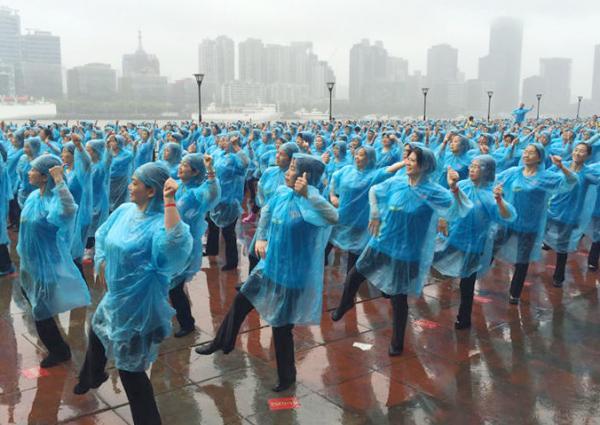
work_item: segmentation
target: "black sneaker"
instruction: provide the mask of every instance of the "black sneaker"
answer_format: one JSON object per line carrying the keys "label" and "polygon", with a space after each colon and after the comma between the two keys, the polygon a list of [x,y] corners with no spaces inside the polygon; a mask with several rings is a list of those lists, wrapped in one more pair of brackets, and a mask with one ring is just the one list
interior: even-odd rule
{"label": "black sneaker", "polygon": [[82,395],[86,393],[91,389],[96,389],[100,387],[109,377],[109,375],[105,372],[101,378],[97,381],[90,385],[89,386],[79,381],[73,389],[73,393],[77,395]]}
{"label": "black sneaker", "polygon": [[514,305],[518,305],[519,303],[519,298],[511,296],[509,296],[509,304]]}
{"label": "black sneaker", "polygon": [[71,354],[70,349],[61,354],[57,354],[51,353],[45,358],[40,362],[40,367],[45,369],[46,368],[50,368],[58,365],[65,362],[69,361],[71,358]]}
{"label": "black sneaker", "polygon": [[186,336],[194,332],[195,331],[195,327],[191,327],[193,328],[185,329],[183,328],[176,332],[174,335],[175,338],[181,338]]}

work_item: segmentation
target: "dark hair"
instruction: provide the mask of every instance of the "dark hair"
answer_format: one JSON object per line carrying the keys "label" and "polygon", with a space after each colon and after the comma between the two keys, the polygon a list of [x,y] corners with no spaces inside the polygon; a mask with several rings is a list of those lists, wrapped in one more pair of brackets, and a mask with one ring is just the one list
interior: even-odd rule
{"label": "dark hair", "polygon": [[423,153],[422,149],[418,146],[412,145],[410,144],[408,145],[410,150],[408,154],[409,156],[411,153],[415,153],[417,164],[420,168],[422,168],[423,158]]}
{"label": "dark hair", "polygon": [[576,147],[580,145],[584,145],[586,148],[587,155],[590,156],[592,153],[592,147],[589,143],[585,142],[580,142],[575,145],[575,147]]}

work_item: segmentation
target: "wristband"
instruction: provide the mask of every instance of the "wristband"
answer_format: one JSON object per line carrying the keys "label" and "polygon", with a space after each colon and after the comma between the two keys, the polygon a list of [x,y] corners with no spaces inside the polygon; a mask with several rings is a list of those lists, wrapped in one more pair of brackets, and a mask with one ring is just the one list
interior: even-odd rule
{"label": "wristband", "polygon": [[165,208],[172,207],[176,207],[176,204],[174,203],[168,203],[170,204],[165,204],[164,208],[165,206]]}
{"label": "wristband", "polygon": [[459,190],[458,186],[456,186],[450,190],[455,194],[457,194]]}

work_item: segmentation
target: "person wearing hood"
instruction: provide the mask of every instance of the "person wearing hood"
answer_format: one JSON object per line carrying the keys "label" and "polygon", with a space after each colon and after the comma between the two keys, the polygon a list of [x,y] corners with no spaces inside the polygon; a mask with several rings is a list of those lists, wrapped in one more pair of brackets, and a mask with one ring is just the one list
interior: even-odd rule
{"label": "person wearing hood", "polygon": [[208,355],[220,350],[227,354],[233,350],[239,330],[246,316],[254,309],[272,327],[278,378],[278,383],[272,390],[276,392],[284,391],[296,382],[296,373],[294,354],[294,343],[292,331],[295,325],[316,325],[320,323],[322,311],[323,285],[323,266],[322,255],[329,227],[337,221],[337,212],[320,194],[316,187],[325,168],[322,162],[309,155],[295,153],[285,177],[286,185],[280,187],[262,210],[257,230],[258,235],[255,250],[261,260],[241,288],[212,342],[195,350],[199,354]]}
{"label": "person wearing hood", "polygon": [[17,250],[20,260],[20,285],[30,305],[37,332],[49,354],[40,363],[41,368],[49,368],[71,359],[71,353],[69,346],[64,340],[54,319],[57,314],[90,305],[90,296],[86,283],[74,263],[71,254],[73,231],[78,208],[65,182],[61,160],[54,155],[42,155],[31,161],[28,177],[30,184],[38,188],[27,197],[22,210]]}
{"label": "person wearing hood", "polygon": [[457,217],[448,223],[441,218],[438,228],[441,232],[442,240],[434,256],[432,267],[442,275],[461,279],[459,284],[461,299],[457,319],[454,325],[456,329],[468,329],[471,325],[471,316],[475,284],[477,279],[483,278],[489,269],[493,246],[494,223],[506,223],[516,220],[516,212],[513,206],[503,200],[502,185],[493,187],[495,178],[496,166],[494,158],[487,154],[476,156],[469,167],[469,179],[459,181],[458,188],[471,202],[473,206],[464,217]]}
{"label": "person wearing hood", "polygon": [[518,305],[530,262],[539,261],[546,222],[548,200],[553,194],[569,191],[576,180],[571,171],[563,165],[560,157],[554,155],[551,159],[559,171],[550,171],[545,168],[545,149],[538,143],[531,143],[524,149],[522,157],[522,165],[510,168],[497,175],[497,182],[502,185],[507,201],[516,208],[517,216],[516,220],[499,228],[495,243],[495,256],[515,266],[515,270],[510,285],[509,304]]}
{"label": "person wearing hood", "polygon": [[129,402],[134,424],[139,425],[152,425],[162,423],[155,399],[152,385],[145,371],[157,358],[159,345],[172,331],[171,321],[174,311],[167,299],[169,284],[175,274],[186,266],[192,247],[192,239],[188,225],[181,220],[176,205],[175,196],[178,186],[164,166],[154,163],[146,163],[136,170],[129,188],[131,202],[126,202],[113,212],[96,233],[95,267],[100,281],[107,289],[91,320],[86,356],[79,375],[79,381],[72,391],[78,395],[84,394],[93,388],[97,388],[109,378],[104,369],[108,359],[113,359]]}
{"label": "person wearing hood", "polygon": [[[475,156],[475,152],[471,152],[471,146],[469,140],[465,137],[461,135],[452,133],[448,133],[447,137],[444,140],[436,153],[439,163],[439,174],[438,183],[447,188],[447,180],[446,172],[449,167],[457,172],[460,180],[466,179],[469,172],[468,168],[472,158]],[[445,149],[449,143],[449,152]]]}
{"label": "person wearing hood", "polygon": [[459,180],[457,171],[449,170],[447,175],[449,190],[434,182],[431,177],[436,175],[436,159],[434,153],[426,148],[414,144],[405,162],[406,175],[392,178],[372,187],[369,192],[370,212],[369,230],[372,235],[366,247],[346,277],[343,294],[339,305],[331,316],[333,321],[338,321],[354,306],[356,293],[366,279],[390,299],[393,312],[393,327],[391,343],[388,351],[390,356],[398,356],[402,354],[404,346],[404,337],[408,316],[407,295],[420,296],[432,260],[434,243],[439,215],[444,215],[450,219],[456,214],[463,215],[473,206],[456,184]]}
{"label": "person wearing hood", "polygon": [[11,192],[9,198],[9,203],[8,216],[11,227],[17,227],[20,220],[20,209],[18,201],[19,177],[17,170],[18,165],[23,153],[23,146],[24,142],[22,132],[19,137],[17,132],[8,134],[8,143],[5,143],[5,148],[7,155],[6,162],[6,169],[11,186]]}
{"label": "person wearing hood", "polygon": [[511,114],[514,116],[514,122],[515,124],[520,126],[525,121],[525,117],[527,113],[533,110],[533,105],[528,109],[525,108],[525,104],[521,103],[517,109],[513,110]]}
{"label": "person wearing hood", "polygon": [[22,209],[29,194],[37,188],[30,183],[28,176],[29,171],[31,168],[31,162],[40,155],[41,145],[41,140],[37,137],[30,137],[24,140],[23,154],[19,160],[16,169],[19,182],[19,187],[17,191],[18,201],[19,207]]}
{"label": "person wearing hood", "polygon": [[206,256],[217,256],[219,251],[219,232],[223,234],[225,245],[226,264],[221,269],[225,271],[237,269],[238,263],[237,238],[235,228],[237,222],[242,212],[241,204],[244,196],[244,181],[249,160],[239,144],[240,139],[237,133],[226,136],[219,137],[219,148],[213,152],[214,166],[221,185],[221,196],[220,201],[211,211],[209,215],[206,251]]}
{"label": "person wearing hood", "polygon": [[175,195],[177,208],[182,220],[189,226],[193,241],[193,246],[188,264],[184,270],[180,272],[171,280],[169,296],[172,305],[176,312],[176,318],[181,328],[173,335],[178,338],[185,336],[194,331],[195,320],[192,315],[189,300],[185,292],[185,283],[190,281],[200,270],[202,262],[202,238],[207,229],[206,215],[219,201],[221,192],[219,183],[216,177],[211,155],[195,153],[186,155],[182,160],[178,169],[178,177],[181,182]]}
{"label": "person wearing hood", "polygon": [[152,162],[153,151],[154,147],[154,140],[151,136],[152,133],[150,129],[146,127],[142,127],[138,128],[139,139],[134,142],[133,147],[133,166],[135,170],[145,163]]}
{"label": "person wearing hood", "polygon": [[125,138],[121,135],[111,135],[108,139],[108,150],[112,157],[110,169],[109,208],[110,212],[115,210],[122,204],[128,201],[128,197],[127,188],[130,180],[133,162],[133,156],[131,152],[125,148]]}
{"label": "person wearing hood", "polygon": [[9,250],[10,241],[7,230],[7,222],[9,203],[13,199],[13,194],[10,176],[9,177],[7,161],[8,159],[8,154],[3,144],[0,144],[0,277],[8,275],[15,272],[15,269],[10,257]]}
{"label": "person wearing hood", "polygon": [[162,153],[162,158],[163,158],[160,162],[166,166],[169,170],[171,178],[177,179],[179,166],[183,153],[182,147],[179,143],[168,142],[164,147]]}

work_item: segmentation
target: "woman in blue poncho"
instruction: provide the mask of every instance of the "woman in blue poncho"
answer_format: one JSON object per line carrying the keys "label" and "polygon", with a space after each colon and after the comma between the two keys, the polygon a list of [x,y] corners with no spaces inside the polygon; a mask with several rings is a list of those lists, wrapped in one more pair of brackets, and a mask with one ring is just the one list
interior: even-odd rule
{"label": "woman in blue poncho", "polygon": [[163,165],[148,163],[137,169],[128,188],[131,201],[120,206],[97,231],[95,265],[100,281],[105,282],[107,290],[93,315],[89,332],[89,342],[85,360],[79,375],[79,382],[73,390],[75,394],[84,394],[91,388],[98,388],[108,377],[105,371],[107,358],[113,359],[129,401],[134,423],[147,425],[161,423],[151,384],[145,371],[157,357],[159,344],[171,333],[171,321],[174,311],[168,303],[167,295],[172,277],[185,266],[192,247],[192,240],[188,225],[181,221],[175,202],[177,183],[169,177],[168,171]]}
{"label": "woman in blue poncho", "polygon": [[16,169],[19,182],[19,187],[17,193],[18,199],[18,203],[21,209],[23,208],[26,200],[30,193],[34,191],[37,188],[29,182],[28,173],[31,168],[31,162],[40,155],[41,145],[41,140],[37,137],[26,138],[24,143],[23,154],[19,160]]}
{"label": "woman in blue poncho", "polygon": [[297,380],[294,362],[294,345],[292,331],[294,325],[319,324],[322,310],[323,268],[322,252],[325,246],[328,227],[337,221],[337,212],[319,193],[315,186],[319,181],[325,165],[307,154],[295,154],[286,175],[286,185],[279,188],[262,211],[257,231],[256,253],[263,259],[250,275],[238,294],[211,344],[195,349],[198,354],[211,354],[219,349],[228,354],[233,349],[240,327],[248,313],[255,308],[263,319],[272,327],[279,382],[273,389],[276,393],[288,388]]}
{"label": "woman in blue poncho", "polygon": [[[565,271],[568,253],[576,251],[580,240],[590,221],[596,199],[597,189],[595,185],[599,184],[600,168],[596,165],[587,166],[585,163],[592,153],[592,147],[584,142],[579,142],[572,151],[572,160],[564,164],[570,171],[575,183],[569,191],[556,194],[550,199],[548,210],[544,241],[546,245],[556,251],[556,265],[553,277],[553,286],[561,287],[565,278]],[[549,171],[558,171],[557,167],[552,167]]]}
{"label": "woman in blue poncho", "polygon": [[447,225],[442,219],[441,230],[447,236],[434,256],[432,267],[443,275],[460,278],[460,285],[461,301],[455,326],[456,330],[470,328],[474,289],[477,278],[482,278],[489,269],[493,246],[493,222],[501,223],[513,221],[517,216],[514,207],[503,200],[501,186],[492,187],[495,177],[495,160],[489,155],[479,155],[474,158],[469,168],[469,179],[460,181],[458,185],[459,190],[470,200],[473,206],[464,217],[458,217]]}
{"label": "woman in blue poncho", "polygon": [[113,156],[110,169],[109,208],[111,212],[117,209],[122,203],[127,202],[128,198],[127,190],[132,171],[133,157],[132,153],[125,148],[125,138],[120,135],[111,135],[108,139],[108,145],[110,153]]}
{"label": "woman in blue poncho", "polygon": [[108,218],[109,212],[109,196],[110,174],[110,168],[112,160],[112,155],[107,151],[105,141],[93,139],[87,142],[86,146],[86,150],[91,159],[92,210],[91,222],[88,228],[88,237],[84,254],[84,260],[94,258],[95,234],[100,225]]}
{"label": "woman in blue poncho", "polygon": [[221,187],[221,197],[219,203],[209,214],[206,256],[218,256],[219,248],[219,234],[221,230],[225,244],[226,263],[221,269],[225,271],[237,268],[238,260],[237,239],[235,229],[236,224],[242,212],[241,204],[244,196],[244,180],[249,159],[239,145],[239,134],[234,134],[218,138],[219,148],[213,152],[214,164]]}
{"label": "woman in blue poncho", "polygon": [[369,230],[373,236],[357,261],[356,265],[347,275],[340,304],[332,314],[332,320],[339,321],[347,311],[354,306],[354,298],[361,284],[367,279],[384,294],[390,297],[393,310],[393,333],[389,351],[390,356],[398,356],[403,352],[404,336],[408,315],[407,295],[420,295],[432,260],[438,214],[449,212],[452,205],[457,212],[469,208],[469,201],[461,197],[457,184],[459,174],[451,170],[447,172],[448,184],[455,194],[430,180],[436,169],[436,161],[432,150],[414,145],[405,162],[406,175],[392,178],[372,187],[369,192],[370,208]]}
{"label": "woman in blue poncho", "polygon": [[85,282],[72,260],[71,251],[73,232],[77,211],[77,206],[64,180],[61,160],[53,155],[42,155],[31,162],[31,167],[28,174],[29,183],[38,188],[29,195],[22,210],[18,244],[17,249],[20,259],[20,281],[21,287],[30,304],[38,335],[50,353],[42,360],[41,367],[48,368],[69,360],[71,356],[70,348],[63,339],[53,317],[57,314],[88,305],[90,301],[90,296]]}
{"label": "woman in blue poncho", "polygon": [[552,160],[561,172],[554,172],[545,169],[545,151],[542,145],[534,142],[525,148],[522,155],[522,165],[510,168],[497,175],[497,182],[502,185],[507,201],[515,207],[517,214],[516,220],[499,229],[494,248],[497,252],[496,256],[507,262],[515,265],[515,270],[511,281],[509,302],[514,305],[518,304],[530,262],[539,260],[546,221],[546,216],[548,201],[551,195],[561,191],[568,191],[575,180],[570,172],[562,163],[560,157],[552,157]]}
{"label": "woman in blue poncho", "polygon": [[8,166],[7,162],[8,158],[8,153],[2,144],[0,144],[0,277],[13,273],[15,270],[11,260],[8,248],[10,241],[7,230],[7,222],[9,203],[13,196],[11,181],[8,171]]}
{"label": "woman in blue poncho", "polygon": [[17,227],[20,220],[20,209],[18,201],[19,177],[17,172],[17,168],[19,161],[23,154],[23,138],[13,134],[8,134],[8,141],[5,145],[7,155],[6,162],[6,166],[11,185],[11,192],[8,215],[11,227]]}
{"label": "woman in blue poncho", "polygon": [[327,151],[323,156],[323,160],[326,165],[324,180],[325,189],[324,193],[329,194],[329,186],[331,178],[334,172],[350,164],[352,159],[347,156],[347,145],[345,141],[340,140],[333,143],[331,150],[333,154],[333,159]]}
{"label": "woman in blue poncho", "polygon": [[[446,170],[450,167],[458,173],[460,180],[466,179],[468,175],[468,167],[475,153],[470,152],[471,148],[469,140],[465,137],[457,134],[449,133],[442,143],[437,152],[439,177],[438,182],[442,186],[447,187]],[[449,143],[449,152],[445,149]]]}
{"label": "woman in blue poncho", "polygon": [[[368,194],[371,187],[393,176],[396,171],[401,168],[399,164],[384,168],[375,168],[376,158],[375,149],[370,146],[359,147],[356,151],[354,165],[349,165],[334,173],[331,180],[329,197],[331,202],[338,210],[339,218],[337,223],[332,229],[329,246],[333,246],[348,252],[347,271],[350,271],[369,240],[368,226],[369,218],[369,203]],[[330,253],[326,249],[326,256]]]}
{"label": "woman in blue poncho", "polygon": [[194,331],[195,320],[192,315],[189,301],[184,289],[185,283],[193,278],[196,273],[200,271],[202,260],[202,238],[207,228],[206,213],[218,203],[220,196],[220,187],[213,168],[212,159],[209,155],[195,154],[188,154],[182,160],[177,174],[181,182],[175,196],[177,207],[182,220],[189,225],[193,241],[193,247],[187,267],[172,279],[169,294],[172,306],[176,311],[176,317],[181,329],[175,333],[174,337],[182,337]]}
{"label": "woman in blue poncho", "polygon": [[169,142],[164,147],[162,152],[163,158],[161,161],[169,170],[170,177],[176,179],[177,179],[179,166],[183,153],[181,145],[177,143]]}
{"label": "woman in blue poncho", "polygon": [[61,155],[64,164],[65,172],[65,181],[78,207],[74,228],[73,240],[71,251],[74,260],[83,277],[82,259],[88,235],[88,230],[91,223],[93,203],[91,164],[91,160],[89,155],[82,145],[80,136],[76,134],[71,134],[72,142],[66,143],[63,147]]}

